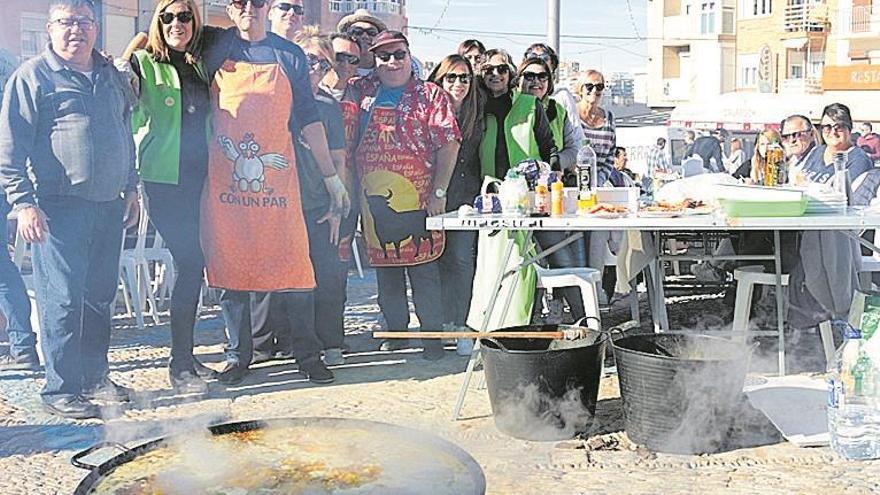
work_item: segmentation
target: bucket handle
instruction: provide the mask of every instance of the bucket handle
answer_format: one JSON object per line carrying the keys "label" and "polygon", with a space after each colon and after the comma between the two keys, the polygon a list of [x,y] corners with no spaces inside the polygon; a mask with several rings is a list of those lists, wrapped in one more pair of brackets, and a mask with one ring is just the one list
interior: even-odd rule
{"label": "bucket handle", "polygon": [[485,340],[487,340],[498,346],[503,352],[510,352],[500,341],[494,338],[490,337],[486,337]]}
{"label": "bucket handle", "polygon": [[589,320],[593,320],[597,323],[598,331],[603,332],[600,318],[592,316],[585,316],[575,322],[573,326],[580,326],[590,328],[582,323]]}
{"label": "bucket handle", "polygon": [[114,448],[120,451],[124,454],[132,451],[124,445],[114,442],[100,442],[76,454],[71,457],[70,461],[72,465],[80,469],[93,470],[100,466],[81,461],[82,458],[92,454],[95,452],[104,448]]}

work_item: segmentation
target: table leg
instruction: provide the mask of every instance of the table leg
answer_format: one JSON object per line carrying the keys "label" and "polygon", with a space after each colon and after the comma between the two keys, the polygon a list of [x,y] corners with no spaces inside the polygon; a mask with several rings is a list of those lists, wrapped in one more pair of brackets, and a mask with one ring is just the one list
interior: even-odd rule
{"label": "table leg", "polygon": [[653,237],[654,245],[657,250],[657,256],[652,262],[650,266],[653,272],[652,276],[654,288],[654,323],[655,333],[664,332],[669,330],[668,318],[665,305],[665,296],[663,286],[663,281],[665,273],[664,267],[661,258],[660,243],[661,239],[660,232],[654,232]]}
{"label": "table leg", "polygon": [[774,250],[775,272],[776,294],[777,323],[778,331],[778,365],[780,377],[785,375],[785,352],[784,321],[783,307],[784,303],[782,289],[782,271],[780,245],[780,234],[779,230],[774,230]]}
{"label": "table leg", "polygon": [[[512,255],[513,250],[517,245],[512,239],[510,242],[503,261],[502,267],[497,276],[495,285],[496,289],[491,296],[486,309],[481,327],[479,332],[486,332],[496,304],[498,296],[501,291],[504,278],[506,273],[509,273],[506,268]],[[479,362],[480,350],[480,343],[478,338],[474,346],[469,360],[464,379],[461,385],[453,412],[453,421],[458,421],[474,369]],[[526,239],[527,245],[531,240],[531,231]],[[507,233],[503,232],[497,235],[504,235]]]}

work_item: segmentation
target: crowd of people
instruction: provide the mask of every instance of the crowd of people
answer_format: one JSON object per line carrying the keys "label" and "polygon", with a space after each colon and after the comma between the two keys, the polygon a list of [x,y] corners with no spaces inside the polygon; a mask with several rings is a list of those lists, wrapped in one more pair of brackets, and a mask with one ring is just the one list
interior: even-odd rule
{"label": "crowd of people", "polygon": [[[587,141],[597,153],[599,184],[636,185],[623,148],[617,147],[613,113],[600,106],[606,82],[600,71],[588,70],[578,80],[575,93],[555,85],[559,59],[552,48],[538,42],[527,49],[518,63],[508,51],[467,39],[422,79],[407,38],[363,9],[345,16],[332,34],[304,24],[303,0],[230,0],[225,8],[233,27],[204,26],[195,0],[158,0],[148,32],[137,36],[115,63],[94,49],[99,29],[92,0],[52,0],[47,25],[50,43],[42,54],[23,64],[8,81],[0,112],[0,184],[17,219],[18,236],[33,245],[33,267],[46,379],[41,398],[47,412],[69,418],[99,417],[96,401],[128,401],[133,390],[109,380],[107,356],[123,232],[145,214],[165,241],[177,268],[170,304],[171,355],[168,363],[169,381],[178,393],[205,394],[209,377],[229,386],[242,382],[251,363],[294,357],[303,376],[320,385],[335,380],[329,367],[345,363],[343,317],[351,239],[360,223],[369,264],[375,268],[380,309],[388,330],[402,331],[410,327],[408,284],[420,328],[466,330],[475,270],[477,233],[426,231],[425,218],[472,204],[486,177],[502,178],[521,161],[533,158],[549,163],[564,181],[573,181],[578,150]],[[810,119],[794,116],[784,122],[781,135],[772,130],[759,135],[756,157],[723,156],[716,137],[695,138],[691,150],[716,171],[741,169],[762,159],[764,142],[782,142],[812,180],[825,180],[831,155],[850,142],[852,123],[841,105],[827,108],[820,127],[827,144],[819,145]],[[0,255],[0,310],[8,319],[9,352],[0,357],[0,369],[40,369],[29,304],[19,272],[4,251]],[[226,326],[226,364],[218,373],[193,357],[193,332],[204,279],[210,287],[222,289],[220,303]],[[551,254],[549,266],[604,266],[606,237],[592,236]],[[646,188],[654,172],[671,170],[665,140],[659,140],[649,160]],[[870,161],[860,148],[847,148],[853,177],[868,169]],[[578,291],[561,291],[576,319],[585,313]],[[440,340],[425,340],[423,357],[433,361],[445,355]],[[557,244],[566,232],[542,232],[535,237],[542,248]],[[877,152],[877,135],[864,133],[860,139]],[[381,344],[386,351],[407,345],[401,338]],[[465,339],[458,351],[470,353]]]}

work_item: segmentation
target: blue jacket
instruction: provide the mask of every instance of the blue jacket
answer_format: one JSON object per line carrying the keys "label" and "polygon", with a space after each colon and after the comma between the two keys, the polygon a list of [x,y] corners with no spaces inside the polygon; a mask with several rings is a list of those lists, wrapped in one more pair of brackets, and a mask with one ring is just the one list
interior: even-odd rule
{"label": "blue jacket", "polygon": [[137,182],[134,145],[130,129],[132,93],[127,81],[97,51],[93,55],[94,64],[91,82],[84,74],[69,69],[52,50],[50,45],[42,54],[23,64],[7,82],[0,111],[0,184],[6,191],[10,204],[17,208],[36,203],[37,197],[54,196],[74,196],[85,200],[102,202],[119,198],[122,192],[135,189]]}

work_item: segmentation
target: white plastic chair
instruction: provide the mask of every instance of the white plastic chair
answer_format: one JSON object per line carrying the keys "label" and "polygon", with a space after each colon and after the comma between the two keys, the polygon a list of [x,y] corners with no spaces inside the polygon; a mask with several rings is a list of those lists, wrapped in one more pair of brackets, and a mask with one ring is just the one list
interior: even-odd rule
{"label": "white plastic chair", "polygon": [[145,326],[144,317],[145,303],[149,302],[150,315],[156,325],[160,324],[158,313],[158,307],[153,288],[158,286],[150,275],[150,263],[162,264],[156,268],[157,277],[164,271],[173,287],[174,270],[172,258],[169,249],[161,247],[146,248],[147,233],[149,225],[149,202],[144,194],[140,194],[140,202],[141,212],[137,229],[137,236],[134,249],[127,249],[123,247],[120,257],[120,274],[123,295],[128,313],[134,315],[138,328],[143,330]]}
{"label": "white plastic chair", "polygon": [[[737,287],[734,312],[734,318],[732,328],[732,340],[745,341],[747,335],[754,285],[761,285],[776,286],[776,273],[766,273],[762,265],[750,265],[734,270],[734,278],[737,282]],[[819,324],[820,335],[827,364],[833,363],[834,347],[830,321],[826,321]],[[786,287],[789,283],[789,274],[782,274],[782,286]],[[779,336],[779,330],[768,332]],[[784,356],[784,349],[780,349],[780,354]],[[761,334],[762,332],[753,331],[752,334]]]}
{"label": "white plastic chair", "polygon": [[687,158],[682,161],[682,174],[684,178],[702,174],[705,172],[703,159],[698,155],[694,155]]}
{"label": "white plastic chair", "polygon": [[[629,301],[631,315],[631,319],[636,325],[640,325],[640,312],[638,294],[638,276],[630,282],[630,291],[627,297]],[[610,266],[616,269],[617,263],[617,256],[608,247],[606,242],[605,266]],[[600,284],[601,282],[601,274],[600,276]]]}
{"label": "white plastic chair", "polygon": [[580,290],[586,316],[600,319],[598,292],[598,286],[603,278],[600,271],[592,268],[583,267],[561,268],[544,268],[539,265],[535,264],[537,276],[536,287],[545,289],[550,292],[557,288],[572,287],[578,287]]}

